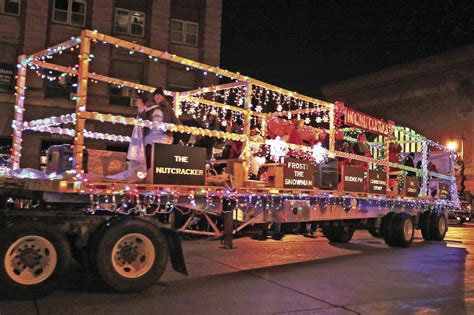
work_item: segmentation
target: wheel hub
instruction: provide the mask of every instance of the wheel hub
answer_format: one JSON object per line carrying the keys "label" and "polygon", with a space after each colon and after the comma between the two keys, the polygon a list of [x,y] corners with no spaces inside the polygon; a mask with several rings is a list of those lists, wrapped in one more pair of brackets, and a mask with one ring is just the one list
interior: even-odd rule
{"label": "wheel hub", "polygon": [[113,269],[123,277],[131,279],[139,278],[148,272],[152,267],[155,260],[156,254],[154,246],[150,239],[145,235],[137,233],[132,233],[123,236],[122,238],[118,240],[112,250],[111,256]]}
{"label": "wheel hub", "polygon": [[406,240],[412,239],[411,238],[413,231],[413,225],[412,221],[408,219],[408,220],[405,221],[404,226],[404,235]]}
{"label": "wheel hub", "polygon": [[22,285],[35,285],[43,282],[51,276],[56,269],[57,263],[57,253],[55,248],[49,240],[41,236],[35,235],[28,235],[20,238],[10,245],[6,253],[3,263],[6,272],[9,278]]}
{"label": "wheel hub", "polygon": [[446,228],[446,221],[444,217],[441,217],[439,221],[438,227],[439,225],[439,231],[441,235],[444,235]]}
{"label": "wheel hub", "polygon": [[18,258],[20,259],[21,264],[29,268],[33,268],[40,264],[41,259],[42,257],[38,252],[38,251],[32,248],[26,248],[26,249],[22,251]]}
{"label": "wheel hub", "polygon": [[126,245],[121,248],[120,250],[120,254],[119,254],[121,259],[129,264],[137,260],[139,254],[137,248],[137,246],[133,246],[133,244],[129,244],[131,245]]}

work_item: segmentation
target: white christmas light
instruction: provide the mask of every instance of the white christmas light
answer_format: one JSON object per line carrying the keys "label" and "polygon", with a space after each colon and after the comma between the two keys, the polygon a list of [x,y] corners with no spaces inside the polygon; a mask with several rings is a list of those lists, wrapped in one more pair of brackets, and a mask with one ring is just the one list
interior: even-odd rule
{"label": "white christmas light", "polygon": [[288,151],[288,144],[283,140],[279,137],[274,138],[276,139],[267,139],[265,143],[270,146],[270,154],[273,159],[278,162],[282,159],[281,158],[285,157]]}
{"label": "white christmas light", "polygon": [[313,146],[312,152],[312,156],[314,159],[317,164],[327,161],[327,151],[326,149],[322,147],[321,143],[317,143],[317,144]]}

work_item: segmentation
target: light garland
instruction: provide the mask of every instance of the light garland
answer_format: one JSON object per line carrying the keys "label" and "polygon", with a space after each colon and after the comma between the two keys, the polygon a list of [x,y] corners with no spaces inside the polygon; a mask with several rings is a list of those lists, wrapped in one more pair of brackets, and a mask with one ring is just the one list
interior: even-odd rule
{"label": "light garland", "polygon": [[60,117],[52,116],[47,118],[34,120],[27,122],[20,123],[15,121],[12,124],[12,126],[19,127],[25,130],[30,129],[37,127],[48,127],[57,126],[63,124],[75,123],[76,119],[76,115],[77,114],[73,113],[72,114],[68,114],[59,116]]}
{"label": "light garland", "polygon": [[121,116],[119,115],[104,114],[95,112],[81,112],[80,114],[82,118],[101,121],[101,122],[120,123],[124,125],[138,125],[157,130],[168,131],[198,135],[240,141],[247,141],[248,137],[245,135],[219,131],[181,125],[176,125],[169,123],[165,123]]}

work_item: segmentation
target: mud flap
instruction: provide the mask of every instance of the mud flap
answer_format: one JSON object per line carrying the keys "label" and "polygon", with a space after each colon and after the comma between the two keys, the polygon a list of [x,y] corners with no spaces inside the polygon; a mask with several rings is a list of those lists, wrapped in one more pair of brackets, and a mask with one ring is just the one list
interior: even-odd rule
{"label": "mud flap", "polygon": [[180,237],[178,232],[174,230],[162,228],[161,229],[167,240],[169,251],[171,261],[173,269],[181,274],[188,275],[188,273],[185,262]]}

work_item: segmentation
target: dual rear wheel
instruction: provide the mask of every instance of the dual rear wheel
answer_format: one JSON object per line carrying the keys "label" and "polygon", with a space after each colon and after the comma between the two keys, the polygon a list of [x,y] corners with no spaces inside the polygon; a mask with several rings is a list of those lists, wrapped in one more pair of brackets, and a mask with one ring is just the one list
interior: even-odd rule
{"label": "dual rear wheel", "polygon": [[430,211],[426,211],[420,215],[419,227],[421,231],[422,235],[425,240],[442,241],[447,233],[448,227],[448,222],[446,217],[444,213],[440,212]]}
{"label": "dual rear wheel", "polygon": [[387,245],[391,246],[404,247],[409,247],[413,241],[414,235],[414,223],[411,215],[402,212],[398,213],[391,212],[386,215],[383,220],[382,234]]}
{"label": "dual rear wheel", "polygon": [[[375,237],[383,237],[387,245],[394,247],[408,247],[412,244],[414,237],[415,224],[414,219],[411,215],[401,212],[400,213],[390,212],[383,219],[381,229],[369,229],[369,233]],[[429,211],[420,214],[419,227],[425,240],[441,241],[444,239],[448,226],[445,214],[441,212]],[[335,221],[325,223],[322,228],[323,233],[329,241],[345,243],[349,242],[352,238],[354,232],[354,228],[339,223]]]}
{"label": "dual rear wheel", "polygon": [[331,242],[347,243],[348,242],[352,239],[355,229],[351,226],[343,225],[338,222],[326,222],[322,227],[322,231],[324,236]]}
{"label": "dual rear wheel", "polygon": [[[414,229],[415,225],[411,215],[404,213],[392,213],[387,214],[384,218],[382,224],[382,234],[387,245],[391,246],[408,247],[412,243],[414,236]],[[426,211],[420,215],[418,228],[420,228],[422,235],[425,240],[442,241],[446,234],[448,227],[446,216],[443,212],[430,211]]]}
{"label": "dual rear wheel", "polygon": [[[88,255],[91,268],[108,287],[118,292],[136,292],[144,290],[156,283],[165,270],[168,258],[167,240],[161,231],[153,223],[135,218],[126,217],[114,219],[101,225],[91,237]],[[56,289],[63,275],[71,263],[71,246],[64,233],[59,232],[57,226],[36,220],[25,222],[13,223],[3,228],[0,234],[0,296],[5,296],[16,299],[34,299],[47,295]]]}

